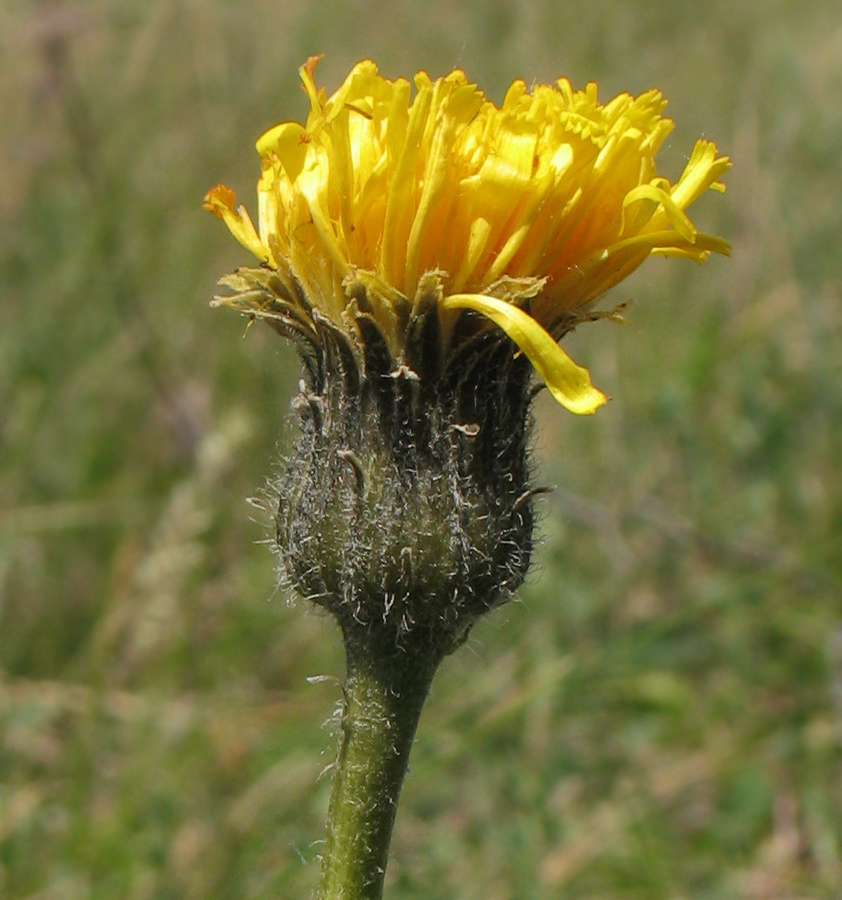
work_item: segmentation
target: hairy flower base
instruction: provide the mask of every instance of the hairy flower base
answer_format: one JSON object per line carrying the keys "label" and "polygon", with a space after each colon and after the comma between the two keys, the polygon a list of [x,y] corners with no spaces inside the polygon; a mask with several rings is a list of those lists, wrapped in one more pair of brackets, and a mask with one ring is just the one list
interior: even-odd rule
{"label": "hairy flower base", "polygon": [[312,342],[295,333],[306,364],[296,405],[303,430],[279,484],[278,546],[285,574],[300,594],[334,614],[345,632],[381,626],[399,643],[410,631],[447,653],[460,643],[480,615],[509,598],[522,581],[530,560],[533,519],[527,450],[531,366],[504,335],[485,330],[461,344],[459,356],[438,362],[429,349],[439,347],[438,307],[432,285],[430,295],[417,298],[417,312],[408,322],[405,361],[394,360],[374,320],[367,320],[364,363],[361,367],[349,335],[313,310],[311,321],[319,340]]}

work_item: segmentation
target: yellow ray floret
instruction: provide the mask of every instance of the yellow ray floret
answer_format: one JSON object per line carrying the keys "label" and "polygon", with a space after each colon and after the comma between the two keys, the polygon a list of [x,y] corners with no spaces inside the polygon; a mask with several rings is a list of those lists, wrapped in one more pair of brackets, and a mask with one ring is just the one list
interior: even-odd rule
{"label": "yellow ray floret", "polygon": [[593,386],[587,369],[578,365],[564,352],[556,341],[530,316],[514,304],[492,297],[476,294],[455,294],[444,298],[443,303],[444,309],[471,309],[483,314],[508,335],[527,357],[556,400],[572,412],[580,414],[592,414],[607,401],[606,396]]}
{"label": "yellow ray floret", "polygon": [[267,263],[271,261],[271,255],[266,247],[260,240],[249,215],[245,207],[241,206],[235,212],[234,207],[235,196],[233,191],[223,185],[217,185],[206,194],[204,202],[204,208],[212,212],[224,221],[235,238],[248,250],[262,262]]}
{"label": "yellow ray floret", "polygon": [[[655,173],[655,155],[673,123],[662,116],[665,103],[658,91],[618,96],[604,105],[598,102],[596,84],[575,92],[567,79],[529,89],[523,81],[514,81],[498,108],[459,69],[435,80],[420,71],[413,81],[384,79],[370,60],[359,62],[331,98],[315,86],[313,57],[299,70],[311,108],[304,125],[287,121],[267,130],[256,143],[263,170],[258,185],[259,212],[257,229],[229,189],[217,185],[206,197],[206,207],[223,219],[236,238],[263,263],[295,279],[311,304],[338,324],[349,301],[341,286],[351,272],[364,272],[411,301],[426,273],[440,272],[444,289],[440,310],[446,336],[454,333],[447,323],[470,308],[501,329],[525,352],[558,401],[575,412],[592,412],[605,399],[560,348],[550,349],[572,319],[654,253],[703,260],[712,252],[728,254],[727,242],[696,230],[685,209],[707,189],[722,190],[721,177],[731,164],[709,141],[698,140],[682,174],[674,184]],[[488,288],[503,279],[543,278],[543,290],[529,302],[529,311],[490,295]]]}

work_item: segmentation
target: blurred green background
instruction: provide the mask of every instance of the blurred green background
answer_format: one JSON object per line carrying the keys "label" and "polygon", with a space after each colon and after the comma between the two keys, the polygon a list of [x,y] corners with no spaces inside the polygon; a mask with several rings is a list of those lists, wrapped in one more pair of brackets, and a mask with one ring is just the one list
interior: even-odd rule
{"label": "blurred green background", "polygon": [[208,0],[53,3],[2,0],[0,21],[0,897],[46,900],[307,898],[315,885],[329,779],[318,774],[331,761],[343,652],[333,624],[276,591],[267,517],[257,502],[293,433],[287,414],[298,367],[293,352],[271,333],[208,308],[216,277],[252,260],[200,206],[206,188],[224,181],[252,208],[258,164],[252,141],[271,124],[306,112],[296,68],[310,53],[324,52],[317,79],[333,91],[355,60],[371,55],[387,77],[462,67],[498,102],[511,79],[598,81],[602,98],[659,86],[678,125],[660,155],[662,170],[675,178],[699,134],[712,138],[734,161],[725,196],[707,195],[691,212],[699,226],[732,239],[735,255],[704,265],[653,258],[603,305],[633,298],[629,328],[600,323],[581,329],[568,345],[615,400],[592,419],[577,419],[543,398],[537,409],[539,481],[559,486],[543,503],[542,546],[521,601],[490,617],[440,672],[422,722],[398,821],[387,885],[389,900],[610,900],[804,900],[842,897],[842,254],[842,20],[835,0],[671,2],[456,0],[328,3]]}

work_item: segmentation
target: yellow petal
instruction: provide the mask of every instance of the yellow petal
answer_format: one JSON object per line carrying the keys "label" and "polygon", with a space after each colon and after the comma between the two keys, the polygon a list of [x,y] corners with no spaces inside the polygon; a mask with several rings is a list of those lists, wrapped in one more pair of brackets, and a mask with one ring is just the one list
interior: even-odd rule
{"label": "yellow petal", "polygon": [[284,122],[273,127],[262,134],[256,143],[256,149],[259,155],[264,158],[269,158],[272,153],[276,154],[291,182],[296,180],[304,167],[310,137],[304,128],[295,122]]}
{"label": "yellow petal", "polygon": [[717,146],[708,140],[700,139],[696,143],[684,171],[671,191],[673,200],[682,208],[688,206],[706,190],[712,188],[721,192],[725,186],[716,180],[732,166],[729,157],[716,157]]}
{"label": "yellow petal", "polygon": [[224,185],[217,185],[205,195],[203,207],[224,221],[232,234],[242,245],[264,263],[271,262],[271,255],[266,247],[261,241],[245,207],[241,206],[234,212],[235,193]]}
{"label": "yellow petal", "polygon": [[317,114],[320,109],[320,102],[319,91],[314,82],[313,73],[317,64],[321,60],[322,54],[311,55],[299,69],[299,73],[303,86],[311,105],[311,114]]}
{"label": "yellow petal", "polygon": [[662,205],[670,224],[685,241],[692,244],[695,240],[696,230],[690,220],[669,193],[651,184],[643,184],[629,191],[623,201],[623,211],[635,201],[648,200],[656,205]]}
{"label": "yellow petal", "polygon": [[479,294],[456,294],[445,298],[441,304],[447,309],[470,309],[481,313],[493,321],[525,354],[556,400],[567,409],[576,414],[592,414],[607,401],[607,397],[592,384],[588,370],[578,365],[565,353],[554,339],[530,316],[518,307],[499,299]]}

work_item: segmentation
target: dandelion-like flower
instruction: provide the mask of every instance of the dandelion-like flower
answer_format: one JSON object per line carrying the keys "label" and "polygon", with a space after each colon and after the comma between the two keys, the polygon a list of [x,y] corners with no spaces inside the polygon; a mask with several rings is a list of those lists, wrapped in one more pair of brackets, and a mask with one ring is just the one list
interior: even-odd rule
{"label": "dandelion-like flower", "polygon": [[[355,353],[363,359],[369,327],[376,327],[396,367],[413,355],[414,324],[433,299],[440,325],[436,358],[442,366],[481,330],[498,327],[524,352],[558,401],[576,413],[591,413],[606,400],[555,342],[584,318],[595,300],[656,252],[703,261],[711,251],[729,253],[725,241],[697,231],[684,210],[708,188],[723,189],[718,179],[731,165],[708,140],[699,140],[675,185],[655,173],[655,154],[674,124],[662,115],[664,100],[655,89],[635,98],[625,93],[600,105],[595,83],[575,92],[566,79],[529,90],[523,80],[512,83],[499,109],[458,69],[433,82],[424,71],[415,75],[415,97],[408,81],[383,79],[373,61],[360,62],[330,99],[313,82],[314,56],[299,70],[311,107],[305,126],[289,121],[271,128],[256,142],[262,163],[257,230],[243,206],[235,209],[233,192],[220,185],[208,193],[205,205],[224,220],[236,238],[276,275],[275,290],[265,291],[265,278],[242,276],[227,283],[241,293],[226,303],[268,320],[295,339],[318,339],[311,317],[314,310],[348,333]],[[489,319],[464,321],[463,310],[475,310]]]}
{"label": "dandelion-like flower", "polygon": [[655,252],[703,261],[711,252],[729,253],[725,241],[697,230],[684,210],[707,189],[723,190],[719,178],[731,165],[709,141],[699,139],[675,184],[655,173],[655,153],[673,126],[662,114],[665,103],[658,90],[598,103],[596,84],[575,92],[565,78],[552,85],[511,84],[499,109],[459,69],[435,81],[422,71],[410,82],[383,78],[372,61],[359,62],[331,98],[315,85],[316,56],[299,69],[311,107],[305,125],[286,121],[267,130],[259,139],[258,227],[226,186],[216,186],[204,203],[262,263],[221,279],[234,292],[215,301],[262,320],[296,343],[305,365],[298,405],[304,431],[286,477],[281,480],[278,532],[283,569],[299,591],[346,620],[390,622],[400,634],[421,623],[445,644],[464,635],[478,614],[508,598],[524,577],[531,549],[532,509],[527,460],[527,427],[533,369],[560,403],[576,413],[592,413],[607,399],[557,342],[579,323],[601,315],[590,310],[597,299]]}
{"label": "dandelion-like flower", "polygon": [[296,344],[304,365],[296,399],[302,433],[278,485],[277,544],[285,577],[299,593],[333,613],[343,632],[348,672],[323,861],[322,900],[380,898],[396,805],[416,724],[436,667],[466,636],[478,617],[508,599],[526,576],[532,548],[533,509],[527,439],[534,371],[560,403],[575,413],[593,413],[607,399],[557,342],[579,323],[603,315],[592,310],[594,302],[655,252],[703,261],[711,252],[729,253],[725,241],[697,231],[684,210],[707,189],[723,190],[719,178],[730,165],[710,141],[699,140],[675,184],[655,173],[655,155],[672,126],[657,90],[598,103],[596,84],[575,92],[565,78],[550,86],[513,82],[499,109],[458,70],[434,81],[423,71],[413,81],[384,79],[372,61],[360,62],[331,97],[315,86],[313,57],[299,70],[311,107],[305,125],[288,121],[271,128],[256,141],[261,161],[257,227],[226,186],[212,188],[204,202],[261,263],[221,279],[232,293],[215,301],[262,320]]}

